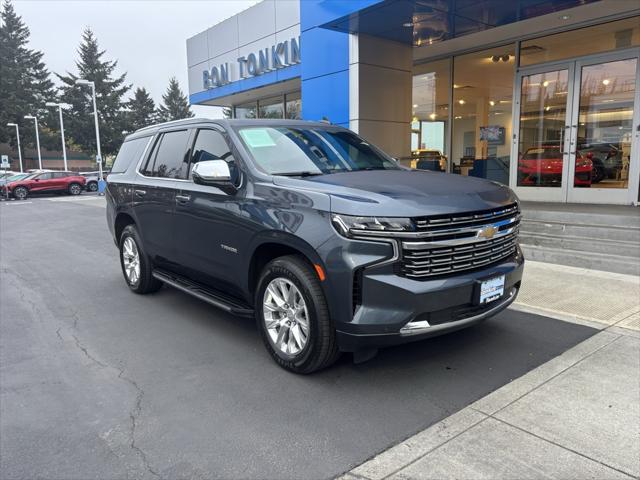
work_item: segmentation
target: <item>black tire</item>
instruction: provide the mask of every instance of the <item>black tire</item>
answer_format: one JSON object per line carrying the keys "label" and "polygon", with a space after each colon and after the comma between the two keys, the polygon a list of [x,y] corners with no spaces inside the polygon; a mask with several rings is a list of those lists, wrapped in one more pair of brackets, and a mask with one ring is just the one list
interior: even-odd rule
{"label": "black tire", "polygon": [[[340,354],[338,349],[335,328],[329,314],[327,303],[317,274],[307,260],[300,256],[291,255],[278,258],[266,265],[261,274],[256,293],[256,321],[266,348],[278,365],[285,369],[298,374],[308,374],[330,366],[339,358]],[[309,334],[304,348],[296,355],[287,355],[273,345],[265,324],[263,306],[265,291],[270,282],[277,278],[282,278],[290,281],[296,286],[305,301],[309,315]]]}
{"label": "black tire", "polygon": [[86,187],[86,190],[90,192],[94,192],[98,191],[98,183],[96,182],[89,182]]}
{"label": "black tire", "polygon": [[17,186],[13,191],[13,196],[18,200],[26,200],[29,194],[29,192],[27,188],[22,186]]}
{"label": "black tire", "polygon": [[68,192],[69,194],[74,196],[79,195],[82,193],[82,187],[83,186],[78,183],[71,183],[68,188]]}
{"label": "black tire", "polygon": [[[124,229],[120,237],[119,246],[121,267],[125,281],[129,287],[134,293],[141,294],[146,294],[158,291],[162,286],[162,282],[152,276],[152,264],[142,247],[142,243],[135,225],[127,225]],[[124,253],[124,243],[130,237],[135,244],[139,257],[139,275],[136,281],[131,282],[125,269]]]}
{"label": "black tire", "polygon": [[605,179],[606,175],[605,168],[601,165],[593,164],[592,169],[592,180],[591,178],[592,183],[598,183]]}

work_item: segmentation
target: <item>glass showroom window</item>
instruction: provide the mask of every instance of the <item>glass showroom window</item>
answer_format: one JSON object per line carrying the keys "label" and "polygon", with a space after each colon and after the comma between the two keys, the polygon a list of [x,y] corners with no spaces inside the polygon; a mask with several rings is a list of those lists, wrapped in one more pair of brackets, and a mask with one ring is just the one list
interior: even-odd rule
{"label": "glass showroom window", "polygon": [[508,45],[465,55],[454,57],[453,102],[453,125],[451,158],[454,173],[491,179],[505,184],[509,184],[510,140],[512,133],[512,109],[513,81],[515,73],[515,45]]}
{"label": "glass showroom window", "polygon": [[414,66],[412,101],[411,144],[411,159],[400,159],[402,163],[413,168],[441,171],[446,171],[448,150],[447,139],[449,110],[450,69],[450,58],[438,61]]}
{"label": "glass showroom window", "polygon": [[640,16],[570,31],[526,41],[521,44],[520,55],[520,65],[524,66],[553,61],[561,60],[640,45]]}
{"label": "glass showroom window", "polygon": [[285,101],[286,109],[286,119],[302,119],[301,110],[301,95],[300,91],[286,94],[286,103]]}
{"label": "glass showroom window", "polygon": [[251,102],[251,103],[235,106],[235,118],[240,119],[253,119],[257,118],[257,109],[256,102]]}
{"label": "glass showroom window", "polygon": [[274,119],[283,119],[283,97],[281,94],[280,96],[268,98],[263,100],[259,100],[258,105],[258,114],[259,118]]}

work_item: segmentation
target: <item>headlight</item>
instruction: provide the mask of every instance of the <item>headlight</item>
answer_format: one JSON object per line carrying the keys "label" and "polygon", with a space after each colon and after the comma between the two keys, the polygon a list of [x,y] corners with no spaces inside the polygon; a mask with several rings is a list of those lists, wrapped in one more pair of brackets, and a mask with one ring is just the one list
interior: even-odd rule
{"label": "headlight", "polygon": [[360,234],[365,234],[368,232],[400,232],[415,231],[414,223],[408,218],[382,217],[371,217],[353,216],[338,214],[332,214],[332,222],[338,232],[345,236],[350,236]]}

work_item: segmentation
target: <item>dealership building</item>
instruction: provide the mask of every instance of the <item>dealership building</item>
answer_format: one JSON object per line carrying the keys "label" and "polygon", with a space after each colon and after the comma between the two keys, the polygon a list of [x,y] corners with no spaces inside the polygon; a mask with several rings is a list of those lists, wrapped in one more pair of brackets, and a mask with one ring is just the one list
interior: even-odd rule
{"label": "dealership building", "polygon": [[189,96],[192,104],[224,106],[234,118],[287,118],[326,121],[352,129],[412,168],[436,170],[491,179],[511,186],[523,200],[566,203],[637,204],[640,197],[640,3],[635,0],[266,0],[188,39]]}

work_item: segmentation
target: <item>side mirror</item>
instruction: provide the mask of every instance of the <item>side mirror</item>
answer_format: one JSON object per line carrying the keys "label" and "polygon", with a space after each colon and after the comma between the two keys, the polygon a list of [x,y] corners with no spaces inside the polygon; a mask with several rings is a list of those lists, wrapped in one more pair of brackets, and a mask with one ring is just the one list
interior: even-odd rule
{"label": "side mirror", "polygon": [[193,181],[197,184],[212,186],[219,188],[225,192],[230,191],[235,192],[237,189],[233,182],[230,166],[228,162],[224,160],[210,160],[206,161],[202,161],[195,164],[192,170]]}

